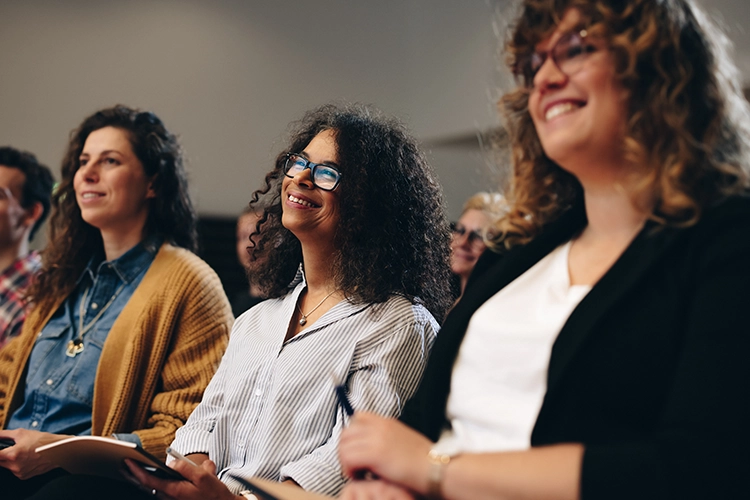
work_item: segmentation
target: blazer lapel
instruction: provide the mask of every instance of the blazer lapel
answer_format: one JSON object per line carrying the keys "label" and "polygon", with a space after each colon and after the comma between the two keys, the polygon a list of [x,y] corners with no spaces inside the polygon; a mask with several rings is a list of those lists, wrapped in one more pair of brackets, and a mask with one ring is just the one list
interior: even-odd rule
{"label": "blazer lapel", "polygon": [[560,244],[572,238],[587,223],[582,202],[571,208],[557,220],[548,225],[537,237],[527,244],[515,247],[501,255],[486,251],[477,263],[468,284],[464,295],[448,315],[439,333],[420,387],[420,391],[413,404],[418,406],[419,419],[421,423],[419,429],[431,439],[436,440],[443,426],[446,405],[451,383],[452,369],[470,320],[475,311],[491,297],[535,264]]}
{"label": "blazer lapel", "polygon": [[548,385],[547,392],[553,391],[578,350],[595,330],[596,323],[610,311],[627,292],[638,283],[651,266],[674,241],[681,231],[677,228],[662,228],[656,233],[656,224],[649,222],[628,247],[614,264],[576,307],[566,322],[553,345],[548,373]]}

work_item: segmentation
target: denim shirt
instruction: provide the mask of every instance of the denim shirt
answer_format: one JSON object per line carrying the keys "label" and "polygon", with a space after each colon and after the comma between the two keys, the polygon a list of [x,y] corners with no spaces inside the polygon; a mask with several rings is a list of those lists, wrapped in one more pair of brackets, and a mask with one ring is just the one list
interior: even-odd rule
{"label": "denim shirt", "polygon": [[[92,258],[80,277],[72,294],[67,298],[40,332],[29,359],[25,385],[24,403],[11,415],[7,429],[22,428],[58,434],[90,435],[92,426],[92,408],[95,378],[103,345],[111,328],[150,266],[160,245],[156,238],[148,238],[117,259],[107,262],[101,254]],[[83,305],[84,328],[101,315],[83,337],[84,350],[74,357],[66,355],[69,342],[79,337],[79,310]],[[117,435],[118,438],[139,442],[136,435]],[[105,311],[101,310],[111,301]]]}

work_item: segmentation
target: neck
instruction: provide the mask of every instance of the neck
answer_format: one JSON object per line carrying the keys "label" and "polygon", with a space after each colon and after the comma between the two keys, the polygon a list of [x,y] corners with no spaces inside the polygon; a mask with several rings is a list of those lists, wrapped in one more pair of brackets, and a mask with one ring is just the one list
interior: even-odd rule
{"label": "neck", "polygon": [[331,255],[334,253],[332,248],[326,249],[319,247],[311,247],[303,244],[302,248],[303,260],[303,264],[305,272],[305,279],[307,284],[308,294],[325,294],[333,291],[336,285],[333,280],[333,274],[331,266]]}
{"label": "neck", "polygon": [[260,297],[262,293],[262,291],[260,287],[256,284],[251,281],[249,287],[248,292],[250,296],[255,297]]}
{"label": "neck", "polygon": [[112,261],[120,257],[129,250],[138,244],[143,239],[142,228],[139,228],[138,231],[131,231],[127,233],[123,233],[116,230],[101,230],[102,238],[106,261]]}
{"label": "neck", "polygon": [[584,186],[584,192],[585,208],[588,222],[585,232],[591,237],[606,239],[632,238],[642,227],[648,218],[652,204],[645,200],[633,200],[629,190],[620,185],[609,184],[605,185]]}
{"label": "neck", "polygon": [[0,272],[11,266],[17,259],[25,257],[28,253],[29,241],[28,236],[27,236],[3,249],[0,249]]}
{"label": "neck", "polygon": [[465,290],[468,281],[469,275],[470,274],[466,274],[464,275],[460,275],[460,294],[462,295]]}

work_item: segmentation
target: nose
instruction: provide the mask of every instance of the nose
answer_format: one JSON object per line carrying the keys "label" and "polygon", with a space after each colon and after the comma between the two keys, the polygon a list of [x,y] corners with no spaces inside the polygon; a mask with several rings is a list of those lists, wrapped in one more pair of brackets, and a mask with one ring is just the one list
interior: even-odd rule
{"label": "nose", "polygon": [[543,92],[548,89],[555,88],[559,88],[563,86],[567,80],[567,74],[563,73],[551,57],[547,57],[533,78],[534,90],[539,90]]}
{"label": "nose", "polygon": [[314,185],[312,181],[312,169],[308,165],[306,168],[294,175],[293,179],[298,186],[307,188],[308,189],[312,189]]}
{"label": "nose", "polygon": [[98,179],[98,170],[97,163],[92,161],[84,165],[81,165],[76,173],[76,175],[86,182],[96,182]]}
{"label": "nose", "polygon": [[454,246],[459,247],[467,247],[471,246],[469,241],[471,233],[467,230],[462,234],[454,234],[453,241]]}

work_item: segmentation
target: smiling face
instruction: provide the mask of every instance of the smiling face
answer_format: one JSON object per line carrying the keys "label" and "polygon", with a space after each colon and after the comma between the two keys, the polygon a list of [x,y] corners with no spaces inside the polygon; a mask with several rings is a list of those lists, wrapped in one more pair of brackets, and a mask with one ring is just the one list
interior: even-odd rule
{"label": "smiling face", "polygon": [[482,211],[475,209],[468,209],[461,216],[455,227],[464,230],[464,234],[460,235],[455,231],[451,241],[451,271],[464,279],[468,278],[477,260],[486,247],[482,240],[472,240],[471,234],[476,230],[480,235],[489,222],[489,217]]}
{"label": "smiling face", "polygon": [[[590,51],[575,72],[567,75],[557,67],[551,57],[547,57],[533,79],[534,86],[528,99],[529,112],[546,155],[559,165],[580,178],[587,166],[604,164],[609,162],[618,163],[622,158],[622,145],[627,117],[626,92],[615,78],[612,54],[607,48],[604,40],[589,36],[585,41]],[[554,32],[536,47],[538,53],[545,53],[552,49],[559,39],[571,31],[583,29],[581,12],[576,9],[568,9]]]}
{"label": "smiling face", "polygon": [[[292,177],[284,177],[282,187],[282,224],[294,234],[302,243],[311,242],[327,245],[333,245],[334,236],[339,222],[339,193],[342,185],[337,186],[334,191],[326,191],[316,187],[312,182],[310,169],[305,169]],[[331,130],[326,130],[317,134],[304,149],[300,155],[315,163],[323,163],[338,168],[338,158],[335,132]]]}
{"label": "smiling face", "polygon": [[113,231],[123,234],[141,234],[148,216],[149,206],[148,199],[156,197],[151,185],[152,179],[147,177],[142,164],[133,151],[127,132],[121,129],[112,127],[104,127],[90,133],[85,142],[79,161],[79,167],[74,176],[74,187],[77,201],[83,220],[102,231]]}

